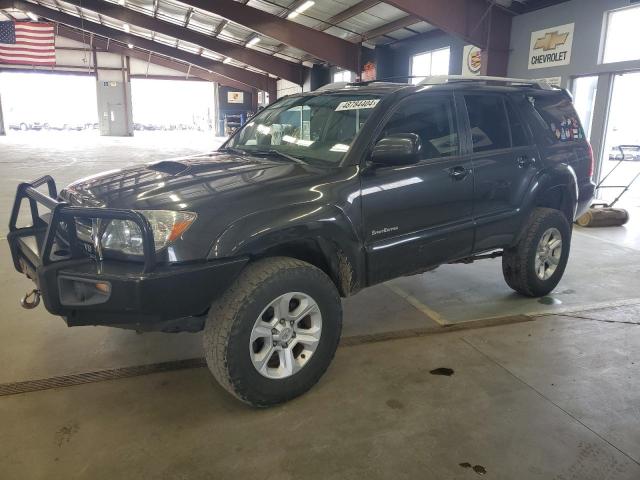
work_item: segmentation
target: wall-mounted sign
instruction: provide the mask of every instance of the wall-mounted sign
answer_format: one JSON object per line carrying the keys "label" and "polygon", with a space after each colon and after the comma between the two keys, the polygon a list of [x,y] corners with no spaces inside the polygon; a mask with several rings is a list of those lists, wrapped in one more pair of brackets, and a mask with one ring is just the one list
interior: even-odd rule
{"label": "wall-mounted sign", "polygon": [[537,79],[546,82],[548,85],[557,87],[561,87],[562,81],[562,77],[558,76],[556,77],[551,77],[541,78]]}
{"label": "wall-mounted sign", "polygon": [[528,67],[530,69],[535,69],[566,65],[570,64],[574,29],[574,23],[573,23],[532,32],[531,37]]}
{"label": "wall-mounted sign", "polygon": [[364,64],[361,76],[361,80],[364,81],[371,81],[376,80],[376,65],[374,62],[370,61]]}
{"label": "wall-mounted sign", "polygon": [[481,49],[474,45],[466,45],[463,50],[462,73],[463,76],[470,76],[479,75],[481,71],[482,64],[481,59]]}
{"label": "wall-mounted sign", "polygon": [[227,94],[227,102],[230,103],[240,104],[244,103],[244,94],[243,92],[233,91],[228,91]]}

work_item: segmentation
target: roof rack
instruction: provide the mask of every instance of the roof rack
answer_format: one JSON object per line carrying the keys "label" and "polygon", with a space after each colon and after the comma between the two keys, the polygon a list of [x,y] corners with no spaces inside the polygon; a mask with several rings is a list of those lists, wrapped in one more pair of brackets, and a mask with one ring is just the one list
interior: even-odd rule
{"label": "roof rack", "polygon": [[492,82],[501,83],[507,85],[524,85],[536,87],[545,90],[556,90],[561,88],[553,85],[545,79],[524,79],[503,77],[487,76],[473,76],[451,75],[438,75],[436,76],[428,76],[418,83],[418,85],[435,85],[456,82]]}

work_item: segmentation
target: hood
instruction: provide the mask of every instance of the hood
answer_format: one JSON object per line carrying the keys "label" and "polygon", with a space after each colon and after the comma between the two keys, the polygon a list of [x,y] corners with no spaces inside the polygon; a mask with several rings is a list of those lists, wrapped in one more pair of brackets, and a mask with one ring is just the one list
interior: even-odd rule
{"label": "hood", "polygon": [[313,187],[322,183],[332,169],[323,168],[290,162],[286,160],[214,152],[209,154],[173,159],[135,167],[110,171],[76,181],[61,192],[62,199],[75,205],[143,210],[148,209],[160,209],[189,211],[197,213],[198,219],[183,237],[197,243],[204,242],[209,244],[228,226],[241,218],[254,213],[317,200],[318,196]]}
{"label": "hood", "polygon": [[[196,211],[203,206],[210,208],[212,203],[219,204],[223,198],[238,197],[246,198],[260,190],[267,190],[271,197],[282,193],[282,185],[286,183],[289,190],[303,179],[318,175],[320,168],[266,158],[228,154],[215,152],[207,154],[162,161],[129,168],[108,171],[73,182],[61,194],[62,198],[74,205],[140,209],[163,209]],[[264,204],[264,197],[256,203]]]}

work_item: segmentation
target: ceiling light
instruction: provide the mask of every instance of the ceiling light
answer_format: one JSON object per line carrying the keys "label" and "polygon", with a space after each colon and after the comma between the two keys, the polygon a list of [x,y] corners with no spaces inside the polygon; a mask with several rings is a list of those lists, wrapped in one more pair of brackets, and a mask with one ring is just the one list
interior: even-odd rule
{"label": "ceiling light", "polygon": [[33,13],[29,11],[30,12],[26,12],[27,16],[32,20],[34,21],[38,21],[38,16]]}
{"label": "ceiling light", "polygon": [[130,28],[129,24],[125,23],[123,26],[124,31],[127,33],[129,33],[130,32]]}
{"label": "ceiling light", "polygon": [[299,6],[291,12],[289,14],[287,17],[289,19],[295,18],[296,17],[301,13],[305,11],[311,7],[316,3],[312,0],[308,0]]}
{"label": "ceiling light", "polygon": [[128,47],[129,49],[133,49],[134,47],[134,45],[130,43],[129,42]]}
{"label": "ceiling light", "polygon": [[248,46],[254,45],[260,42],[262,40],[258,37],[255,37],[254,35],[254,37],[250,39],[247,43]]}
{"label": "ceiling light", "polygon": [[231,62],[231,58],[228,57],[224,59],[223,62],[223,63],[228,64]]}

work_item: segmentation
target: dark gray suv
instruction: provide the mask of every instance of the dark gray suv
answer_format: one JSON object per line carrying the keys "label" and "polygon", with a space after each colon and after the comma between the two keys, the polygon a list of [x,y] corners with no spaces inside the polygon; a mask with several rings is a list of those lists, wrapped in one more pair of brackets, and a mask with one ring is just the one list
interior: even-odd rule
{"label": "dark gray suv", "polygon": [[[31,308],[42,298],[48,311],[64,317],[68,325],[106,325],[139,330],[188,331],[204,330],[204,349],[211,372],[224,387],[241,400],[260,407],[285,401],[307,391],[326,370],[338,346],[342,319],[340,298],[395,277],[422,272],[444,264],[501,256],[506,284],[525,296],[548,294],[560,281],[568,259],[573,219],[585,211],[593,198],[593,156],[568,93],[541,83],[515,79],[431,77],[417,85],[378,82],[331,85],[318,91],[282,98],[256,115],[216,152],[114,171],[75,182],[59,193],[51,176],[19,185],[8,236],[16,269],[35,281],[37,288],[22,303]],[[23,199],[29,202],[32,226],[18,229],[17,220]]]}

